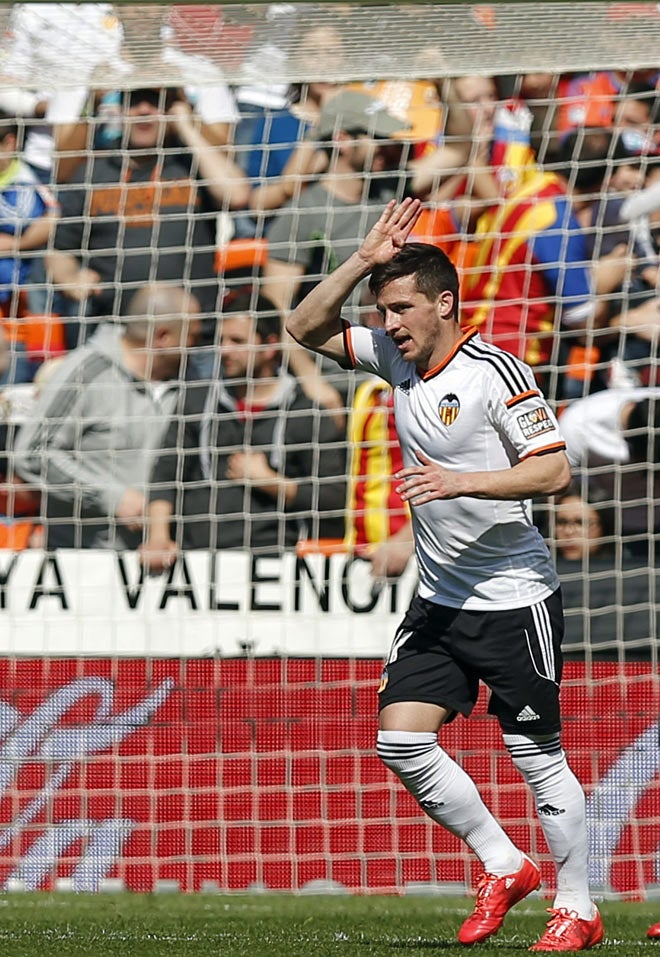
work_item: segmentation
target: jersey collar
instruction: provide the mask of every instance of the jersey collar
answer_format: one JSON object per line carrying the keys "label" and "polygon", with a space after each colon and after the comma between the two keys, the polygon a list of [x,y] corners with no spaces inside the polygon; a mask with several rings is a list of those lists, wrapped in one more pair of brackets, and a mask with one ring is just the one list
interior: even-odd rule
{"label": "jersey collar", "polygon": [[420,375],[422,381],[426,381],[436,376],[446,367],[465,344],[478,334],[478,329],[475,327],[469,327],[460,339],[440,363],[426,372]]}

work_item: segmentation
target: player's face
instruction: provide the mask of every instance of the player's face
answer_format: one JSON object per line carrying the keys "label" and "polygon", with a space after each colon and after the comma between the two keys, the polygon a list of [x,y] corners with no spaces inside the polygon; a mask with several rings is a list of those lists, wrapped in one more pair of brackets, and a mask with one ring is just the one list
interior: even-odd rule
{"label": "player's face", "polygon": [[433,302],[417,289],[415,275],[410,275],[394,279],[383,288],[378,296],[377,307],[383,321],[384,328],[404,359],[413,363],[423,370],[431,369],[443,359],[448,349],[442,333],[453,308],[453,297],[451,293],[443,293]]}

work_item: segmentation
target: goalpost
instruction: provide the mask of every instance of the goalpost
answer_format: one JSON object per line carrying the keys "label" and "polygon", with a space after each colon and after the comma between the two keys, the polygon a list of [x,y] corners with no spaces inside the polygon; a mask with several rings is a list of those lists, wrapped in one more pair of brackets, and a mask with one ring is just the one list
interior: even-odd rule
{"label": "goalpost", "polygon": [[[185,550],[162,575],[146,575],[135,549],[19,547],[22,527],[35,545],[46,507],[5,484],[5,548],[0,553],[0,844],[4,849],[0,883],[10,890],[46,888],[214,891],[268,890],[377,893],[463,893],[473,885],[474,863],[458,842],[429,823],[374,756],[376,693],[383,656],[416,586],[413,567],[381,591],[373,589],[364,557],[335,543],[267,553]],[[447,78],[477,75],[498,78],[501,103],[523,95],[523,75],[549,74],[544,91],[527,97],[535,156],[555,171],[560,75],[617,70],[626,84],[634,71],[652,70],[660,39],[658,4],[602,2],[350,4],[297,3],[77,5],[101,8],[82,24],[65,13],[57,24],[48,4],[0,5],[0,110],[17,120],[19,139],[47,180],[49,137],[66,135],[58,157],[68,178],[56,187],[82,262],[105,256],[101,285],[108,295],[94,322],[116,317],[130,221],[149,216],[153,244],[130,253],[152,255],[163,231],[197,219],[208,230],[198,250],[214,263],[201,310],[212,340],[219,310],[244,288],[263,292],[272,211],[248,216],[226,196],[200,213],[195,194],[164,212],[130,205],[131,175],[99,181],[100,158],[119,156],[127,144],[120,113],[132,91],[167,90],[185,88],[196,123],[244,169],[251,146],[234,127],[239,113],[270,133],[274,114],[289,107],[292,84],[302,100],[313,83],[349,84],[385,101],[391,113],[412,123],[419,145],[404,144],[404,160],[421,155],[421,140],[443,142]],[[605,896],[657,896],[660,883],[660,746],[656,581],[653,562],[626,562],[621,514],[607,534],[615,557],[607,569],[589,565],[564,572],[569,652],[563,696],[565,748],[587,792],[594,891]],[[483,697],[469,723],[455,721],[443,733],[443,744],[460,759],[511,836],[541,861],[546,883],[552,870],[530,797],[511,767]],[[90,298],[73,297],[52,281],[41,248],[23,255],[34,267],[21,293],[12,286],[2,320],[12,371],[24,355],[59,361],[83,336]],[[594,376],[610,377],[609,388],[625,388],[657,364],[657,338],[648,335],[650,358],[609,361],[600,350],[606,334],[590,329],[572,371],[580,399]],[[32,385],[0,387],[9,475],[14,464],[15,438],[38,406]],[[650,460],[647,483],[629,503],[644,519],[631,538],[654,554],[657,502]],[[197,289],[189,233],[173,242],[182,273],[160,275],[156,265],[127,284],[137,290],[145,277]],[[539,368],[554,391],[567,366],[568,331],[555,329],[551,362]],[[73,422],[60,412],[50,436],[70,424],[76,456],[92,419],[73,401]],[[190,177],[214,187],[205,158],[191,146]],[[81,531],[90,526],[80,479],[70,520]],[[250,174],[252,187],[268,186],[265,172],[276,149],[272,143]],[[155,150],[161,165],[177,161],[183,150],[161,135]],[[286,190],[294,206],[318,174],[309,169]],[[657,132],[656,92],[636,92],[649,111],[649,138]],[[536,514],[555,550],[555,514],[539,506]],[[310,143],[312,121],[297,124],[296,142],[283,138],[277,148]],[[643,207],[628,218],[638,224],[654,210],[654,196],[636,190]],[[310,425],[309,446],[318,445],[329,414],[321,411]],[[355,387],[330,371],[349,413]],[[57,382],[64,366],[44,363],[42,391]],[[590,229],[602,242],[615,228],[598,217]],[[112,221],[118,230],[112,244],[92,227]],[[466,241],[467,211],[450,239]],[[635,162],[645,172],[655,161],[643,149]],[[343,504],[331,514],[342,536]],[[355,223],[364,229],[368,191]],[[318,469],[315,494],[331,480]],[[619,478],[633,467],[601,467]],[[51,235],[46,255],[63,249]],[[475,178],[476,145],[466,173]],[[566,401],[556,390],[550,396],[561,410]]]}

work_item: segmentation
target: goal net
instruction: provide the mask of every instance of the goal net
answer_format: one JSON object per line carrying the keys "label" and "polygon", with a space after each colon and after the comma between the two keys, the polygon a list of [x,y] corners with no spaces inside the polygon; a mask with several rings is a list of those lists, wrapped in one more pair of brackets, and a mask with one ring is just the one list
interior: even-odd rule
{"label": "goal net", "polygon": [[[419,195],[425,208],[414,238],[443,247],[459,268],[466,323],[531,363],[565,431],[575,477],[569,497],[534,504],[533,516],[558,564],[565,602],[564,745],[587,794],[594,892],[606,896],[655,896],[660,885],[660,749],[656,587],[659,270],[658,4],[572,3],[3,4],[0,8],[0,287],[3,457],[0,508],[0,775],[2,884],[5,889],[368,892],[462,894],[474,886],[476,862],[456,840],[429,822],[374,755],[377,691],[383,659],[417,585],[412,559],[400,575],[374,580],[369,556],[379,542],[405,528],[408,514],[388,482],[398,459],[389,396],[381,385],[305,355],[280,332],[281,315],[357,247],[390,196]],[[443,746],[463,764],[510,835],[542,863],[545,888],[552,889],[554,873],[529,794],[513,771],[482,693],[474,715],[443,730]],[[346,318],[376,325],[379,315],[360,286],[347,305]]]}

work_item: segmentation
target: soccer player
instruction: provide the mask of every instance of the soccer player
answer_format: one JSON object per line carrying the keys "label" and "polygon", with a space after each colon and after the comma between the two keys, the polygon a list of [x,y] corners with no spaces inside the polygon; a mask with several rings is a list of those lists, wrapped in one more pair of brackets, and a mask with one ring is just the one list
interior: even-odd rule
{"label": "soccer player", "polygon": [[[530,368],[513,356],[481,340],[476,330],[462,331],[458,319],[458,276],[447,256],[434,246],[406,242],[420,211],[419,200],[391,201],[358,250],[310,292],[289,317],[287,329],[298,342],[344,365],[380,375],[394,388],[396,424],[405,466],[397,473],[399,491],[411,509],[419,576],[418,592],[396,633],[381,681],[378,753],[433,820],[464,840],[484,865],[473,912],[459,929],[458,940],[465,945],[483,941],[498,931],[508,910],[540,885],[540,868],[512,842],[484,804],[473,781],[439,745],[438,731],[459,712],[468,717],[477,699],[479,679],[491,689],[489,709],[499,720],[507,750],[534,794],[539,817],[557,870],[557,887],[548,927],[532,951],[574,951],[587,949],[603,940],[603,925],[588,888],[588,841],[583,790],[569,767],[560,740],[559,692],[563,612],[557,576],[544,542],[531,519],[529,498],[557,493],[569,485],[570,469],[555,417],[538,390]],[[341,321],[341,308],[356,284],[368,276],[385,328],[379,331]]]}

